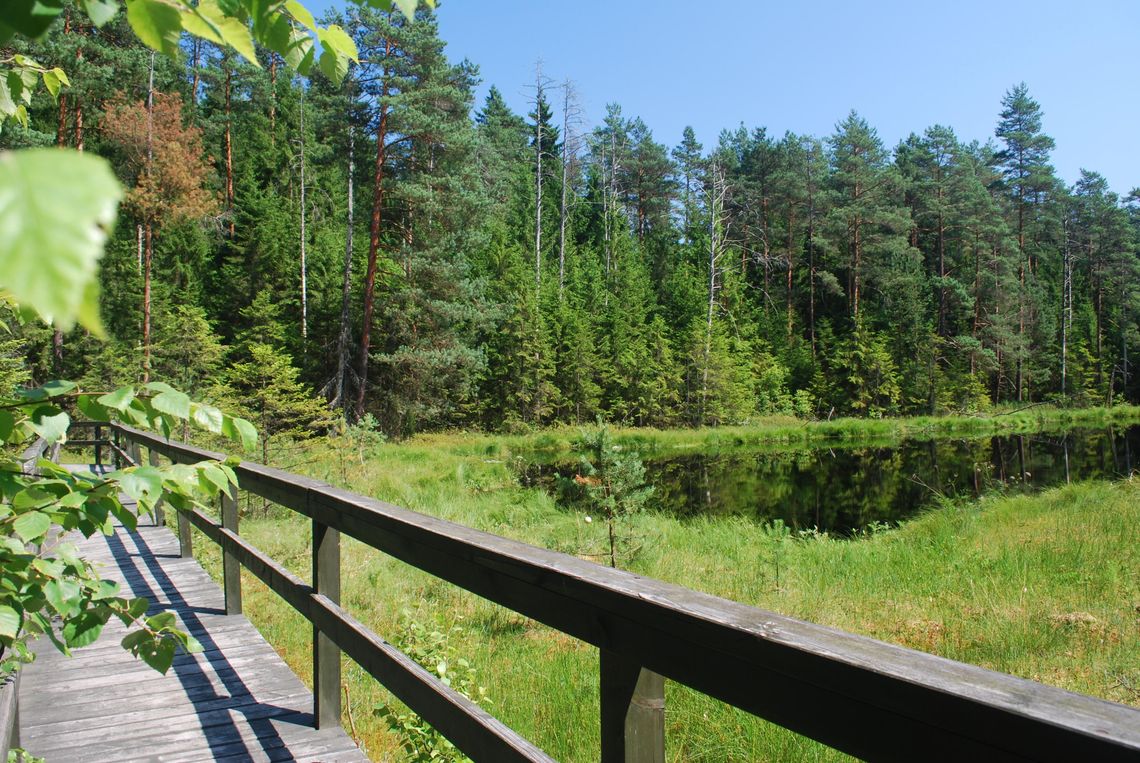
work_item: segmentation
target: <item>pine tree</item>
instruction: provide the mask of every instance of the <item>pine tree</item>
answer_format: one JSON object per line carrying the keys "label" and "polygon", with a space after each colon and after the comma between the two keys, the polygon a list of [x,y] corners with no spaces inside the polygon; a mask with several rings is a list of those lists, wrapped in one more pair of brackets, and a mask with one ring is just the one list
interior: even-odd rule
{"label": "pine tree", "polygon": [[128,205],[142,221],[145,232],[145,244],[143,258],[143,327],[142,334],[143,360],[142,377],[145,382],[150,376],[151,325],[151,282],[153,266],[153,238],[156,231],[182,221],[201,219],[212,212],[215,203],[211,193],[204,188],[208,170],[202,150],[199,129],[183,126],[181,96],[153,93],[151,101],[146,104],[115,99],[107,104],[104,130],[123,152],[126,167],[133,177],[134,185],[127,197]]}
{"label": "pine tree", "polygon": [[1019,292],[1018,299],[1018,330],[1015,351],[1015,399],[1020,402],[1026,394],[1025,365],[1034,348],[1032,340],[1040,310],[1035,281],[1041,256],[1048,254],[1055,232],[1046,216],[1050,199],[1057,185],[1049,159],[1049,152],[1054,148],[1054,140],[1042,132],[1042,111],[1038,103],[1029,96],[1026,84],[1021,82],[1006,93],[995,134],[1004,145],[996,157],[1002,170],[1002,187],[1012,203],[1013,224],[1021,257],[1018,269]]}

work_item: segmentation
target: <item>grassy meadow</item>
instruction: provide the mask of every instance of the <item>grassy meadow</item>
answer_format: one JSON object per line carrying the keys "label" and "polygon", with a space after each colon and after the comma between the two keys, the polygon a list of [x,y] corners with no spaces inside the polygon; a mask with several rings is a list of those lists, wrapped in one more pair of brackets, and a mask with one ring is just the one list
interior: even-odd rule
{"label": "grassy meadow", "polygon": [[[632,548],[621,567],[778,612],[1112,700],[1140,704],[1140,482],[1077,483],[1037,494],[945,502],[894,529],[876,529],[849,540],[767,526],[740,517],[681,519],[647,510],[622,522]],[[400,641],[409,617],[428,628],[448,632],[455,656],[471,661],[492,702],[491,711],[561,761],[597,760],[597,650],[346,539],[343,550],[344,602],[349,610],[389,641]],[[597,558],[604,546],[605,525],[559,505],[543,491],[519,486],[510,461],[525,449],[567,449],[577,429],[515,437],[456,434],[424,436],[396,444],[341,437],[281,453],[275,464],[400,505],[474,527],[587,558]],[[846,756],[670,683],[667,687],[667,749],[670,760],[845,760]],[[696,431],[619,430],[618,440],[642,449],[731,447],[807,439],[1008,432],[1031,426],[1030,415],[1065,427],[1077,412],[1034,409],[991,419],[917,420],[818,423],[773,422],[763,427]],[[304,577],[309,574],[308,522],[255,498],[246,504],[241,534]],[[300,676],[309,677],[310,626],[246,573],[246,612]],[[371,709],[388,698],[383,688],[347,661],[345,723],[374,760],[402,760],[398,743]],[[195,546],[214,575],[221,569],[217,549],[203,539]],[[1095,413],[1096,424],[1133,419],[1139,409]]]}

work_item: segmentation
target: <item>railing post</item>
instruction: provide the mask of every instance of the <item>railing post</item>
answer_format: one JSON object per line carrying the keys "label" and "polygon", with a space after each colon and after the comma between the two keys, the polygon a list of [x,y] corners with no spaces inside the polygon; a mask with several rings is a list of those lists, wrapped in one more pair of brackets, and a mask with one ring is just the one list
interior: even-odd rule
{"label": "railing post", "polygon": [[94,446],[94,466],[98,468],[101,466],[101,425],[96,424],[94,428],[94,434],[93,438]]}
{"label": "railing post", "polygon": [[[223,552],[223,574],[226,615],[242,614],[241,580],[241,566],[237,558],[227,552]],[[222,527],[238,534],[238,515],[237,486],[231,486],[229,490],[221,491],[221,509]]]}
{"label": "railing post", "polygon": [[[341,650],[314,625],[313,632],[313,659],[314,715],[318,729],[339,726],[341,713]],[[316,592],[339,604],[341,593],[340,547],[340,532],[314,520],[312,524],[312,572],[313,586]]]}
{"label": "railing post", "polygon": [[602,648],[599,661],[600,669],[601,763],[663,763],[665,759],[664,728],[664,677]]}
{"label": "railing post", "polygon": [[[154,522],[156,527],[165,525],[165,513],[162,500],[161,499],[155,503],[154,512]],[[148,462],[150,466],[155,467],[160,466],[160,459],[158,453],[152,449],[148,449]],[[138,444],[134,444],[137,453]]]}

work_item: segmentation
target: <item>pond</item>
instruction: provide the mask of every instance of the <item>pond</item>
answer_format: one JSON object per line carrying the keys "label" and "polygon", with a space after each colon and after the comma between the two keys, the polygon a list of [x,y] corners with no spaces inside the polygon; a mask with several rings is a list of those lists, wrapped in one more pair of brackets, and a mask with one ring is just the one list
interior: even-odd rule
{"label": "pond", "polygon": [[[779,519],[793,529],[817,529],[835,534],[849,534],[874,523],[896,523],[931,505],[938,495],[976,497],[989,492],[1031,490],[1088,478],[1117,478],[1131,474],[1140,451],[1140,425],[1125,429],[1089,430],[963,440],[911,440],[888,446],[825,447],[781,452],[723,452],[644,458],[648,482],[655,487],[648,506],[683,517],[703,514],[748,516],[764,523]],[[552,465],[529,464],[522,473],[522,481],[554,491],[555,473],[574,474],[574,462]]]}

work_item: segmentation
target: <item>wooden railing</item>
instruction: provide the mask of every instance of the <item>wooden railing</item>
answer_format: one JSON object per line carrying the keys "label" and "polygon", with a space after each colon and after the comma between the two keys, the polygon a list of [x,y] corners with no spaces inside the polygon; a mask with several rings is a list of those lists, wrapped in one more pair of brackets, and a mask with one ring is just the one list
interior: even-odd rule
{"label": "wooden railing", "polygon": [[[301,580],[239,536],[236,495],[223,495],[220,524],[199,511],[177,514],[183,555],[192,555],[190,525],[222,547],[227,611],[241,612],[240,565],[246,567],[314,625],[314,711],[318,725],[339,723],[340,650],[349,656],[474,760],[550,760],[545,753],[414,663],[340,607],[339,539],[341,532],[442,579],[599,648],[602,761],[661,761],[664,757],[664,678],[674,681],[866,760],[1136,761],[1140,756],[1140,710],[820,626],[447,522],[270,467],[245,462],[236,468],[240,488],[289,508],[312,520],[312,584]],[[191,463],[220,455],[130,428],[114,426],[113,449],[139,461],[141,446],[174,462]]]}

